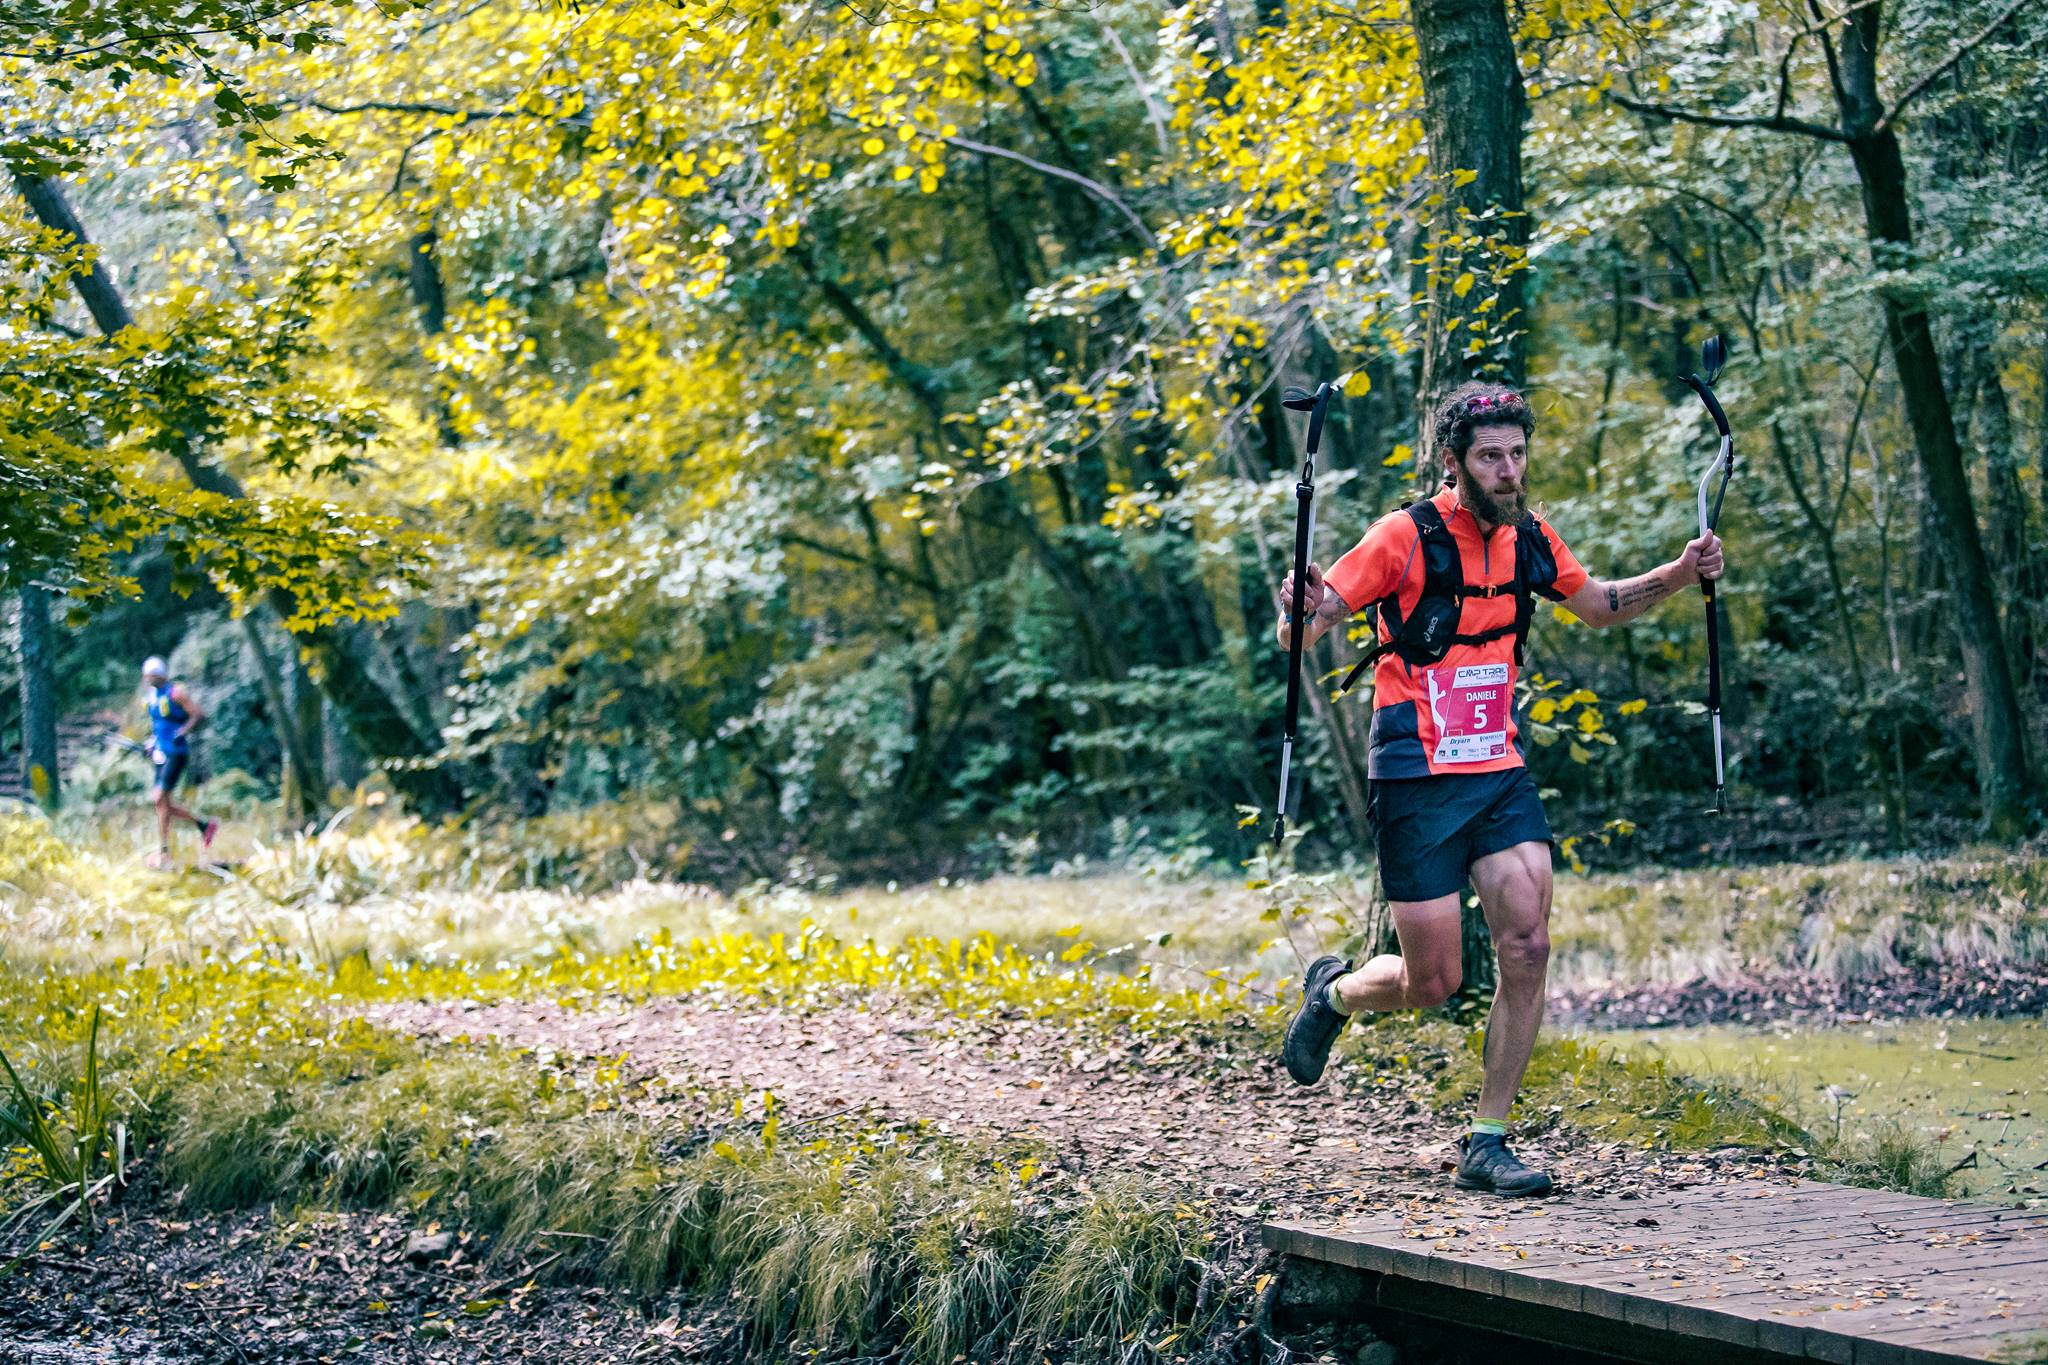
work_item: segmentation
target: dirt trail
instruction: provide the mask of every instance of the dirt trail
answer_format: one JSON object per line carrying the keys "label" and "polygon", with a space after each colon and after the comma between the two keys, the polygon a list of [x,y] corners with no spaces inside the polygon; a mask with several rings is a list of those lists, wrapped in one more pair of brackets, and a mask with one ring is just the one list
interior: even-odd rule
{"label": "dirt trail", "polygon": [[[836,1008],[802,1012],[685,999],[571,1009],[549,1001],[405,1003],[364,1010],[373,1023],[440,1041],[498,1039],[579,1064],[625,1057],[624,1076],[646,1082],[652,1116],[688,1133],[702,1124],[705,1087],[776,1093],[785,1125],[857,1108],[882,1121],[929,1121],[956,1133],[1041,1140],[1059,1162],[1088,1181],[1141,1171],[1210,1197],[1240,1270],[1266,1217],[1324,1217],[1398,1207],[1454,1220],[1489,1219],[1499,1202],[1453,1192],[1447,1175],[1452,1127],[1426,1108],[1428,1081],[1405,1068],[1377,1082],[1364,1062],[1339,1060],[1315,1090],[1296,1088],[1251,1036],[1227,1029],[1200,1039],[1103,1046],[1046,1023],[968,1019],[932,1010]],[[106,1361],[331,1363],[346,1358],[439,1365],[528,1360],[570,1365],[663,1360],[726,1361],[744,1356],[739,1319],[722,1303],[694,1304],[674,1292],[648,1304],[607,1285],[523,1284],[524,1272],[493,1262],[480,1242],[472,1259],[413,1266],[402,1253],[412,1221],[399,1211],[187,1213],[173,1191],[154,1190],[113,1219],[88,1268],[60,1259],[32,1265],[0,1300],[0,1365],[82,1365]],[[1775,1163],[1737,1150],[1691,1155],[1648,1154],[1556,1129],[1517,1144],[1559,1180],[1562,1197],[1785,1176]],[[467,1306],[480,1296],[505,1305],[473,1316]]]}
{"label": "dirt trail", "polygon": [[[1052,1025],[1029,1021],[986,1023],[930,1011],[899,1009],[883,1014],[845,1007],[803,1012],[668,999],[633,1007],[573,1009],[548,1001],[411,1003],[373,1008],[364,1017],[388,1028],[444,1040],[492,1038],[568,1058],[625,1058],[626,1076],[775,1093],[786,1123],[857,1108],[889,1121],[928,1120],[954,1132],[1040,1140],[1080,1174],[1148,1171],[1200,1189],[1243,1217],[1379,1206],[1447,1194],[1453,1128],[1426,1108],[1427,1081],[1406,1072],[1376,1082],[1364,1064],[1339,1058],[1321,1086],[1302,1090],[1248,1040],[1095,1047]],[[1654,1155],[1555,1129],[1517,1142],[1526,1159],[1552,1172],[1564,1193],[1609,1193],[1736,1178],[1783,1178],[1770,1160],[1740,1151]]]}

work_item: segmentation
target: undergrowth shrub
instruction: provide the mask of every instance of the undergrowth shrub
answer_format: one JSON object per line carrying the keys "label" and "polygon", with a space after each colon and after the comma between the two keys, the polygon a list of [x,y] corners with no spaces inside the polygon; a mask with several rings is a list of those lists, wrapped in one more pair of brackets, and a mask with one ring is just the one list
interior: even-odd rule
{"label": "undergrowth shrub", "polygon": [[72,859],[72,850],[54,831],[45,817],[31,809],[0,806],[0,894],[22,901],[31,901],[41,895],[52,880],[64,871]]}

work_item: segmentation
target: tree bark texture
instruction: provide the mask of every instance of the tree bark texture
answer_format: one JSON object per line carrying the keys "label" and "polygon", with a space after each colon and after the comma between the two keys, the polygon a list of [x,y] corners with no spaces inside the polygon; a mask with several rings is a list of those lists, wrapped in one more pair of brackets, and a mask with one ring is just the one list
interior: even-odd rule
{"label": "tree bark texture", "polygon": [[31,583],[18,593],[22,713],[22,774],[24,786],[43,809],[54,812],[61,806],[61,792],[54,668],[54,647],[47,590]]}
{"label": "tree bark texture", "polygon": [[[1421,446],[1428,447],[1428,411],[1443,394],[1469,378],[1484,377],[1519,386],[1525,379],[1523,255],[1530,235],[1523,207],[1522,140],[1528,107],[1503,0],[1416,0],[1411,10],[1419,49],[1430,170],[1445,198],[1431,225],[1426,250],[1427,326],[1418,399],[1424,416]],[[1460,279],[1469,270],[1475,278],[1459,293]],[[1461,172],[1473,177],[1460,186]]]}
{"label": "tree bark texture", "polygon": [[326,804],[328,785],[323,718],[323,698],[294,650],[291,657],[291,669],[285,677],[286,702],[302,760],[300,783],[307,796],[305,808],[309,814]]}

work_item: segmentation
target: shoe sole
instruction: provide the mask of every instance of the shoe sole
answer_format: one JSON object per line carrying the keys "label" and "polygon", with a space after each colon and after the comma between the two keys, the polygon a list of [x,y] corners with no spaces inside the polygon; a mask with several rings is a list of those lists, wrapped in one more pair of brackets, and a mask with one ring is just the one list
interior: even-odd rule
{"label": "shoe sole", "polygon": [[1551,1194],[1554,1190],[1554,1186],[1550,1184],[1523,1190],[1501,1190],[1489,1184],[1469,1179],[1462,1176],[1454,1176],[1454,1186],[1462,1190],[1491,1193],[1501,1197],[1513,1198],[1534,1197]]}

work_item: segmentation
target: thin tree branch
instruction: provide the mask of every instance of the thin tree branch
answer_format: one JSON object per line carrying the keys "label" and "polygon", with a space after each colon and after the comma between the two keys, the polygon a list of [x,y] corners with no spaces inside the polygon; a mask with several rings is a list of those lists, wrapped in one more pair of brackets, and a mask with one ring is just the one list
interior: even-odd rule
{"label": "thin tree branch", "polygon": [[1671,121],[1727,128],[1750,128],[1797,134],[1831,142],[1844,143],[1849,140],[1841,131],[1801,119],[1781,117],[1763,118],[1714,114],[1637,100],[1610,92],[1609,98],[1631,111]]}
{"label": "thin tree branch", "polygon": [[1101,32],[1120,59],[1141,99],[1156,136],[1163,157],[1171,158],[1172,146],[1164,111],[1140,72],[1131,54],[1111,23],[1105,19],[1100,21]]}
{"label": "thin tree branch", "polygon": [[1960,46],[1943,61],[1924,75],[1907,90],[1878,121],[1872,131],[1880,134],[1890,129],[1907,106],[1952,70],[1964,57],[1990,39],[1994,33],[2034,0],[2014,0],[2011,4],[1982,29]]}
{"label": "thin tree branch", "polygon": [[369,100],[347,105],[335,105],[317,100],[298,101],[299,106],[335,115],[381,112],[459,118],[465,123],[507,119],[539,119],[587,129],[591,121],[586,113],[561,117],[517,110],[465,109],[425,102]]}
{"label": "thin tree branch", "polygon": [[[1814,17],[1829,71],[1831,87],[1836,97],[1838,107],[1845,110],[1852,104],[1841,70],[1840,61],[1834,42],[1826,27],[1829,23],[1833,22],[1833,17],[1826,14],[1818,0],[1809,0],[1809,11]],[[1844,11],[1844,20],[1855,11]]]}
{"label": "thin tree branch", "polygon": [[1160,245],[1157,238],[1131,207],[1120,197],[1101,183],[1081,174],[1036,159],[1016,151],[958,136],[947,136],[940,139],[949,145],[982,155],[1011,160],[1045,175],[1075,184],[1118,211],[1130,224],[1139,238],[1149,249],[1157,251]]}
{"label": "thin tree branch", "polygon": [[0,50],[0,57],[15,58],[37,62],[68,61],[126,45],[149,46],[166,39],[174,39],[187,44],[198,38],[231,34],[238,36],[260,29],[262,25],[293,11],[306,8],[315,0],[294,0],[275,9],[258,15],[244,25],[194,29],[169,29],[124,34],[101,43],[69,49],[55,48],[42,51]]}
{"label": "thin tree branch", "polygon": [[872,571],[902,581],[930,596],[937,596],[939,589],[936,583],[883,557],[873,558],[797,532],[785,531],[778,538],[785,544],[798,546],[833,559],[867,568]]}

